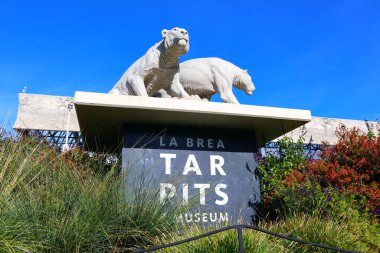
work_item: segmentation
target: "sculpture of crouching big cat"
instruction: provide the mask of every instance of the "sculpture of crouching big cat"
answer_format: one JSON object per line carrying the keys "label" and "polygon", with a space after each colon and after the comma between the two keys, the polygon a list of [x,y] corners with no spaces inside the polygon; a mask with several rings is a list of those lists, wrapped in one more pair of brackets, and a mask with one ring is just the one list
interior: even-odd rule
{"label": "sculpture of crouching big cat", "polygon": [[113,88],[109,93],[114,94],[145,96],[153,96],[159,89],[164,89],[170,96],[183,98],[189,96],[180,83],[179,76],[179,57],[189,51],[189,36],[187,30],[180,28],[174,28],[170,30],[163,29],[162,33],[163,39],[148,50],[144,56],[143,56],[130,66]]}

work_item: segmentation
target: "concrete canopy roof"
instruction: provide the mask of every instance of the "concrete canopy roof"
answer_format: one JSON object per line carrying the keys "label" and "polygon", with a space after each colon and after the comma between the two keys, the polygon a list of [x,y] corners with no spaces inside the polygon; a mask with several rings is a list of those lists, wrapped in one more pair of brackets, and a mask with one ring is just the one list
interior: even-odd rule
{"label": "concrete canopy roof", "polygon": [[183,126],[214,127],[219,128],[239,130],[250,130],[254,131],[256,135],[257,145],[261,146],[270,141],[300,126],[305,124],[311,120],[311,112],[308,110],[303,110],[269,107],[220,103],[179,99],[162,98],[116,95],[96,93],[80,92],[75,92],[74,102],[81,131],[87,146],[88,150],[107,152],[117,151],[122,139],[122,128],[124,123],[135,123]]}

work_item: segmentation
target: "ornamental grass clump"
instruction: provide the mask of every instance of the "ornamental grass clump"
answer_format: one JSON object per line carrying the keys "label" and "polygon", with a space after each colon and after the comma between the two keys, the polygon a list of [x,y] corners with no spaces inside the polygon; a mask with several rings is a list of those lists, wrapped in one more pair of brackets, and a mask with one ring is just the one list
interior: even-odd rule
{"label": "ornamental grass clump", "polygon": [[[296,213],[284,219],[268,222],[261,221],[258,225],[261,228],[283,235],[330,246],[362,252],[378,252],[380,245],[380,237],[375,234],[379,231],[366,220],[355,222],[342,222],[324,217],[323,215],[315,214],[311,215],[307,214]],[[289,252],[327,252],[326,250],[295,242],[275,237],[264,233],[247,229],[243,229],[243,239],[245,252],[256,253]],[[192,253],[215,252],[227,253],[234,252],[239,252],[238,236],[236,230],[229,230],[204,238],[198,240],[162,250],[157,252]],[[200,226],[192,226],[183,233],[169,238],[165,237],[155,243],[158,245],[192,237],[202,234],[214,228],[204,228]]]}
{"label": "ornamental grass clump", "polygon": [[180,206],[175,206],[170,203],[160,204],[157,189],[141,189],[137,192],[132,192],[130,188],[122,189],[122,176],[120,172],[119,165],[103,155],[88,154],[78,149],[60,155],[56,150],[33,138],[25,138],[15,139],[2,137],[0,141],[0,252],[127,252],[135,248],[151,245],[156,238],[171,232],[175,227],[175,215],[182,211]]}

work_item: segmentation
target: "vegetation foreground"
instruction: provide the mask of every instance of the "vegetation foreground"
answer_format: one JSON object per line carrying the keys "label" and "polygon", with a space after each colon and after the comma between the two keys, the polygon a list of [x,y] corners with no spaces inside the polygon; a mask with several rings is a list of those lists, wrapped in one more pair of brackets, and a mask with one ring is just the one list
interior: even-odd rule
{"label": "vegetation foreground", "polygon": [[[32,138],[13,139],[3,133],[0,137],[0,252],[129,252],[135,249],[167,243],[201,234],[208,229],[196,226],[184,227],[176,223],[175,216],[184,211],[184,207],[170,203],[160,204],[158,189],[141,190],[136,187],[122,190],[122,178],[118,164],[111,161],[107,156],[96,154],[88,154],[78,149],[62,154]],[[327,163],[310,166],[311,162],[305,153],[300,151],[300,145],[286,138],[279,144],[283,145],[280,155],[269,155],[261,160],[263,204],[260,209],[258,226],[281,234],[332,246],[365,252],[378,252],[380,248],[380,231],[376,214],[378,205],[377,194],[379,179],[379,156],[375,157],[366,166],[371,175],[361,178],[360,186],[341,180],[335,180],[342,185],[335,185],[334,177],[329,181],[323,171],[317,169],[322,167],[339,172],[338,165],[332,168],[322,156],[319,163]],[[259,232],[244,230],[244,243],[246,252],[324,252],[319,249],[313,248],[270,236]],[[160,252],[238,252],[238,247],[236,231],[228,231],[213,236],[165,250]],[[376,151],[380,145],[379,137],[366,136],[367,144]],[[352,176],[359,182],[362,173],[358,173]],[[349,166],[344,169],[360,170],[360,168]],[[361,149],[360,154],[365,156],[372,152],[366,153]],[[373,141],[379,144],[371,146]],[[357,138],[363,136],[358,133]]]}

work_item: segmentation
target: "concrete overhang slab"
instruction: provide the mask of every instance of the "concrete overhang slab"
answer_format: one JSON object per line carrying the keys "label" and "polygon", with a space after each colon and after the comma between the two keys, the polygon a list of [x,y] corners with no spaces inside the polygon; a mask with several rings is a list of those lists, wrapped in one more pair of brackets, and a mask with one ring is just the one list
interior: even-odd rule
{"label": "concrete overhang slab", "polygon": [[74,102],[81,131],[87,146],[88,150],[107,152],[117,151],[119,145],[122,139],[122,128],[124,123],[156,124],[160,125],[177,126],[186,126],[211,127],[235,130],[251,130],[255,132],[257,145],[261,146],[268,142],[305,124],[311,120],[311,112],[308,110],[304,110],[270,107],[209,102],[192,100],[131,96],[83,92],[75,92]]}

